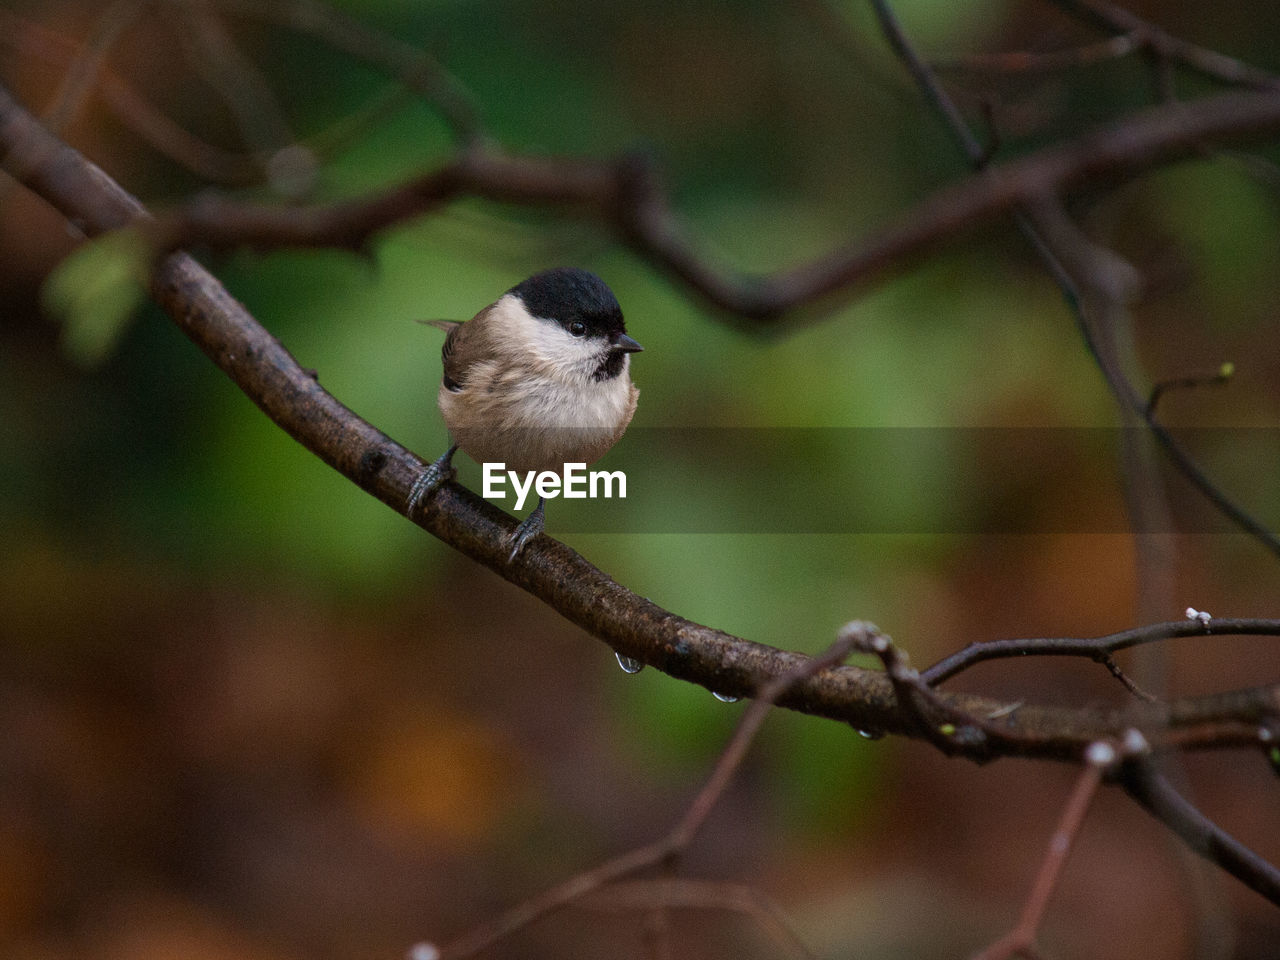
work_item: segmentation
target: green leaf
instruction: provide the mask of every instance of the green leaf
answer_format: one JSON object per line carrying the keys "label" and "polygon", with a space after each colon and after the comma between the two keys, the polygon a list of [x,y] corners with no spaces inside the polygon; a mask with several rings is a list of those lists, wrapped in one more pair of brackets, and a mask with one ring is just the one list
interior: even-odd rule
{"label": "green leaf", "polygon": [[146,296],[145,284],[149,255],[148,247],[138,230],[126,229],[107,234],[84,244],[67,257],[49,276],[41,293],[45,310],[62,326],[61,345],[68,357],[78,365],[89,368],[102,364],[115,349],[136,310]]}

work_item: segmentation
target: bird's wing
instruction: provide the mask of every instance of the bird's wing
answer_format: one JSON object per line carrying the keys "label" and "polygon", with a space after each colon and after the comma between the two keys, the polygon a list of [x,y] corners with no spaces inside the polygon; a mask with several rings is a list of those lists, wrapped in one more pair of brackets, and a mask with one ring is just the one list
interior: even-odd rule
{"label": "bird's wing", "polygon": [[444,330],[447,334],[441,350],[445,387],[455,391],[465,384],[468,364],[459,359],[459,345],[470,337],[479,327],[459,321],[445,320],[425,320],[425,324]]}
{"label": "bird's wing", "polygon": [[426,325],[431,326],[446,332],[447,336],[442,346],[442,359],[447,366],[454,349],[456,334],[464,324],[460,321],[437,319],[419,321]]}

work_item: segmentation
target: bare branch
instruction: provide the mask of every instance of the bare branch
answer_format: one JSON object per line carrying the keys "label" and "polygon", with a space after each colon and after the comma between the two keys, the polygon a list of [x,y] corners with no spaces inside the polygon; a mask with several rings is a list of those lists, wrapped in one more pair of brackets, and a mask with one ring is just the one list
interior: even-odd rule
{"label": "bare branch", "polygon": [[145,4],[144,0],[115,0],[98,19],[92,36],[85,46],[83,55],[73,60],[54,98],[46,119],[51,130],[58,131],[64,128],[81,106],[91,90],[111,48],[123,32],[138,15]]}
{"label": "bare branch", "polygon": [[[871,237],[851,243],[805,265],[766,276],[742,275],[710,263],[691,239],[650,167],[637,156],[609,163],[507,156],[484,149],[468,150],[436,170],[387,191],[335,205],[284,209],[208,201],[161,217],[153,240],[161,251],[196,245],[217,249],[250,246],[262,249],[287,246],[362,249],[380,232],[467,195],[513,204],[565,208],[608,224],[639,253],[730,314],[723,321],[756,328],[779,323],[784,312],[836,296],[850,296],[905,267],[929,250],[978,224],[1099,178],[1118,177],[1179,156],[1205,140],[1250,138],[1280,130],[1280,93],[1229,93],[1187,104],[1160,105],[1066,144],[1051,147],[941,190]],[[977,159],[986,157],[986,150],[973,141]]]}
{"label": "bare branch", "polygon": [[[1128,278],[1113,257],[1102,263],[1103,252],[1093,248],[1069,222],[1057,194],[1046,193],[1040,198],[1033,198],[1019,214],[1018,223],[1044,261],[1072,307],[1085,342],[1099,366],[1127,421],[1139,416],[1176,465],[1218,509],[1279,556],[1280,540],[1221,492],[1154,418],[1154,403],[1144,406],[1108,346],[1099,341],[1089,299],[1099,299],[1108,318],[1126,301]],[[1139,802],[1159,795],[1161,801],[1147,808],[1170,819],[1166,821],[1192,848],[1257,890],[1275,897],[1280,871],[1232,839],[1183,800],[1151,767],[1149,776],[1132,793]],[[980,165],[986,161],[974,150],[964,122],[929,69],[908,42],[885,0],[872,0],[887,40],[901,57],[928,100],[943,119],[972,163]],[[1272,712],[1265,713],[1260,727],[1233,730],[1243,741],[1266,747],[1272,736]],[[1033,955],[1030,943],[1035,927],[1021,924],[1012,951]],[[1101,659],[1135,694],[1138,690],[1115,665],[1108,650]],[[1070,266],[1082,253],[1091,258],[1078,278]],[[1161,74],[1172,87],[1172,75],[1162,69]],[[1280,705],[1280,686],[1273,692]],[[1125,739],[1131,743],[1135,737],[1131,732]],[[1143,750],[1150,745],[1142,738]]]}
{"label": "bare branch", "polygon": [[381,69],[438,108],[461,144],[471,146],[479,144],[483,138],[478,110],[465,87],[436,60],[414,46],[368,26],[317,0],[281,0],[271,3],[262,3],[255,0],[209,0],[219,8],[235,15],[266,21],[320,41],[332,48]]}
{"label": "bare branch", "polygon": [[717,910],[737,912],[751,917],[778,946],[797,957],[815,960],[815,956],[794,931],[780,907],[752,886],[701,880],[664,878],[651,880],[633,880],[616,882],[582,900],[577,906],[588,909],[633,911],[639,909],[676,908],[695,910]]}
{"label": "bare branch", "polygon": [[1258,893],[1275,903],[1280,903],[1280,871],[1211,821],[1175,789],[1150,761],[1132,760],[1123,765],[1120,780],[1126,792],[1150,813],[1170,828],[1196,853],[1235,876]]}
{"label": "bare branch", "polygon": [[[225,151],[194,136],[158,109],[104,63],[97,70],[97,89],[102,99],[124,125],[156,150],[205,180],[226,185],[244,185],[261,180],[261,163],[248,154]],[[0,9],[0,42],[21,56],[28,55],[59,65],[68,65],[83,57],[84,51],[81,45],[38,24],[20,17],[10,11]]]}
{"label": "bare branch", "polygon": [[1058,825],[1051,838],[1040,868],[1019,920],[1013,930],[976,956],[974,960],[1004,960],[1015,955],[1034,956],[1034,941],[1042,919],[1072,846],[1107,769],[1116,759],[1116,750],[1107,743],[1097,742],[1086,754],[1086,763],[1063,811]]}
{"label": "bare branch", "polygon": [[[515,521],[496,508],[453,483],[441,488],[414,522],[533,595],[625,655],[714,690],[738,696],[776,696],[779,705],[875,730],[919,736],[917,717],[897,701],[892,680],[880,673],[839,665],[813,673],[810,658],[747,641],[682,618],[625,589],[564,545],[542,537],[509,564],[507,542]],[[190,257],[177,253],[159,264],[152,278],[151,294],[177,324],[263,411],[299,442],[366,491],[403,514],[413,482],[427,464],[345,408]],[[1242,745],[1248,725],[1273,724],[1280,707],[1280,690],[1261,688],[1161,704],[1135,704],[1123,711],[1002,704],[984,698],[948,693],[930,694],[947,709],[984,720],[982,744],[955,743],[953,752],[978,758],[1012,755],[1079,761],[1090,743],[1137,728],[1155,749]],[[147,216],[142,207],[96,167],[47,132],[5,92],[0,89],[0,165],[90,235],[118,228]],[[1254,123],[1272,115],[1280,98],[1248,97],[1234,102]],[[622,876],[669,846],[633,852],[607,865],[609,877]],[[692,807],[679,835],[691,835],[706,816],[703,802]],[[1237,875],[1275,895],[1280,887],[1251,868]],[[1223,865],[1235,870],[1241,859],[1228,856]],[[576,896],[572,884],[556,896]],[[1043,159],[1031,167],[1044,177]],[[563,178],[551,177],[551,186],[563,186]]]}
{"label": "bare branch", "polygon": [[1234,363],[1223,363],[1215,373],[1174,378],[1158,382],[1151,390],[1144,409],[1148,417],[1154,418],[1157,405],[1165,393],[1176,390],[1187,390],[1204,386],[1223,386],[1230,382],[1234,373]]}
{"label": "bare branch", "polygon": [[1085,657],[1102,662],[1102,658],[1128,648],[1174,638],[1245,635],[1280,636],[1280,619],[1189,619],[1152,624],[1096,638],[1037,638],[983,641],[974,643],[936,663],[922,672],[922,677],[929,685],[937,685],[980,662],[988,660],[1031,655]]}
{"label": "bare branch", "polygon": [[957,709],[938,696],[937,692],[923,680],[919,672],[909,667],[905,656],[889,638],[872,625],[855,621],[842,628],[841,636],[852,641],[856,650],[874,655],[881,660],[898,702],[911,719],[917,732],[947,754],[962,751],[977,759],[988,738],[988,731],[998,736],[999,732],[988,724],[991,719],[1011,713],[1002,709],[986,716],[977,716]]}
{"label": "bare branch", "polygon": [[252,153],[271,154],[296,142],[283,111],[269,83],[250,58],[243,53],[208,0],[169,0],[162,9],[171,14],[174,30],[191,64],[221,100],[233,119],[242,141]]}
{"label": "bare branch", "polygon": [[1131,678],[1124,672],[1108,652],[1095,658],[1133,695],[1147,702],[1156,702],[1159,698],[1145,691]]}
{"label": "bare branch", "polygon": [[1072,69],[1101,62],[1122,58],[1142,49],[1143,41],[1139,33],[1117,35],[1108,39],[1061,50],[979,53],[950,57],[934,57],[928,62],[934,71],[962,71],[980,73],[1019,74],[1049,72]]}
{"label": "bare branch", "polygon": [[690,844],[731,781],[776,699],[792,686],[840,663],[848,655],[857,635],[846,632],[825,653],[811,660],[805,660],[763,686],[755,700],[748,706],[706,783],[681,819],[665,837],[656,842],[621,855],[549,889],[493,918],[445,947],[442,956],[452,958],[469,957],[554,911],[562,908],[622,878],[645,869],[661,866],[672,868]]}
{"label": "bare branch", "polygon": [[1195,45],[1172,35],[1150,22],[1117,5],[1099,0],[1051,0],[1058,6],[1070,14],[1103,30],[1124,35],[1141,37],[1143,44],[1163,59],[1174,61],[1205,76],[1224,84],[1241,86],[1262,90],[1280,90],[1280,77],[1213,50]]}
{"label": "bare branch", "polygon": [[921,57],[917,54],[885,0],[872,0],[872,7],[886,39],[934,110],[941,115],[946,131],[952,136],[960,150],[975,168],[982,168],[988,151],[974,138],[956,105],[945,93],[933,72]]}
{"label": "bare branch", "polygon": [[[674,676],[729,695],[751,696],[808,658],[749,641],[688,621],[625,589],[567,547],[545,536],[530,544],[515,563],[506,562],[514,519],[455,483],[442,486],[413,521],[437,537],[543,601],[617,651]],[[428,464],[347,409],[200,266],[183,254],[162,262],[152,281],[152,295],[182,329],[259,407],[292,437],[367,492],[404,514],[413,483]],[[1154,745],[1237,716],[1244,723],[1278,709],[1273,689],[1262,687],[1223,697],[1194,698],[1123,713],[1026,705],[1009,714],[1000,702],[962,694],[940,694],[945,703],[973,716],[1002,715],[998,752],[1076,760],[1091,741],[1113,737],[1130,726],[1140,727]],[[115,229],[146,216],[141,205],[77,152],[51,136],[5,92],[0,89],[0,165],[89,234]],[[792,684],[778,699],[778,705],[887,733],[905,733],[915,724],[897,705],[890,681],[878,672],[843,665]]]}
{"label": "bare branch", "polygon": [[[1061,208],[1061,185],[1024,198],[1017,205],[1016,222],[1045,264],[1070,306],[1087,349],[1093,356],[1124,416],[1140,418],[1177,469],[1226,517],[1280,558],[1280,538],[1221,490],[1166,428],[1154,419],[1153,405],[1144,403],[1122,368],[1100,339],[1089,298],[1096,297],[1107,303],[1119,303],[1130,292],[1116,286],[1132,284],[1134,279],[1117,270],[1114,256],[1104,263],[1103,252],[1087,242]],[[968,130],[960,114],[928,66],[910,44],[886,0],[873,0],[873,5],[887,39],[972,164],[982,167],[987,159]],[[1157,110],[1199,109],[1212,100],[1202,100],[1191,106],[1172,101]],[[1205,144],[1192,140],[1191,149],[1202,153]],[[1272,93],[1280,87],[1266,85]]]}

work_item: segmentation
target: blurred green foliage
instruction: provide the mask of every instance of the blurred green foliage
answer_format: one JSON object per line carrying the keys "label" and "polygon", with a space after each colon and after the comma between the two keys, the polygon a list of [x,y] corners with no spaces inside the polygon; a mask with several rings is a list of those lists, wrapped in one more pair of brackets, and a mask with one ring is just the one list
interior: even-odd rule
{"label": "blurred green foliage", "polygon": [[84,367],[94,367],[105,361],[116,348],[126,327],[146,297],[145,283],[147,250],[143,240],[135,231],[123,230],[86,242],[63,261],[44,285],[44,304],[51,317],[61,324],[63,349],[72,361]]}
{"label": "blurred green foliage", "polygon": [[[779,338],[736,333],[680,287],[622,249],[598,226],[468,201],[382,236],[368,259],[333,252],[241,254],[212,264],[227,286],[344,404],[429,459],[447,445],[433,399],[439,374],[438,334],[413,320],[469,317],[531,271],[565,261],[597,270],[612,286],[644,351],[632,368],[642,391],[636,426],[872,427],[1111,424],[1114,411],[1057,292],[1009,230],[983,230],[884,286]],[[472,92],[492,137],[511,151],[602,156],[641,147],[664,169],[683,217],[714,259],[749,271],[788,267],[874,229],[965,167],[884,50],[863,3],[843,3],[860,60],[795,11],[767,3],[406,3],[383,0],[342,6],[437,54]],[[46,295],[73,319],[64,336],[71,358],[102,361],[89,373],[52,367],[47,357],[0,354],[7,456],[2,518],[13,530],[96,549],[158,557],[202,572],[286,582],[337,603],[391,602],[431,590],[464,562],[345,481],[289,440],[149,308],[127,330],[115,322],[131,308],[130,254],[111,239],[84,247],[51,280]],[[683,615],[770,644],[816,652],[846,618],[870,616],[891,633],[920,615],[922,585],[942,577],[956,547],[947,537],[573,534],[568,541],[626,584]],[[1157,297],[1151,316],[1175,332],[1213,320],[1210,365],[1235,358],[1243,385],[1196,399],[1228,419],[1247,410],[1274,423],[1276,390],[1248,377],[1259,325],[1270,322],[1277,282],[1275,197],[1230,165],[1198,163],[1164,172],[1088,213],[1088,221],[1141,264],[1160,255],[1133,225],[1160,224],[1168,243],[1195,262],[1200,311],[1188,316]],[[815,494],[883,501],[886,510],[982,504],[987,491],[959,452],[941,447],[872,488],[834,492],[822,485],[824,471],[859,451],[827,447],[794,464],[700,462],[695,451],[673,451],[688,514],[787,512],[771,494],[771,470],[811,473]],[[677,766],[715,754],[739,709],[651,672],[624,679],[603,649],[591,647],[618,694],[618,721]],[[437,163],[450,149],[446,127],[429,107],[414,101],[323,164],[317,198],[348,196],[382,187]],[[375,72],[299,40],[258,39],[261,65],[304,134],[350,112],[387,85]],[[842,731],[808,722],[792,731],[805,742],[773,756],[794,805],[831,810],[862,795],[870,748]],[[1012,3],[898,3],[906,26],[930,49],[952,53],[1001,44]],[[1040,108],[1053,118],[1086,103],[1094,116],[1138,100],[1127,63],[1117,83],[1046,80]],[[1157,376],[1185,372],[1166,340],[1145,350]],[[125,181],[149,202],[148,176],[170,176],[139,167]],[[1004,146],[1012,154],[1049,136],[1036,126]],[[463,463],[463,481],[478,487],[475,468]],[[557,535],[557,504],[550,505],[548,531]]]}

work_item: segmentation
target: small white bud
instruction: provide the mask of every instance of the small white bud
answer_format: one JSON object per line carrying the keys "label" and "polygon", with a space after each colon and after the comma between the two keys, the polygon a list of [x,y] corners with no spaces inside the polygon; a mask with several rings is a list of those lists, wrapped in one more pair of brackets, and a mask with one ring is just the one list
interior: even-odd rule
{"label": "small white bud", "polygon": [[1135,728],[1129,728],[1124,732],[1123,739],[1123,746],[1126,754],[1133,756],[1146,753],[1151,748],[1145,736],[1140,731]]}
{"label": "small white bud", "polygon": [[1085,759],[1090,765],[1100,767],[1108,766],[1116,761],[1116,751],[1111,745],[1103,741],[1095,741],[1086,748]]}

